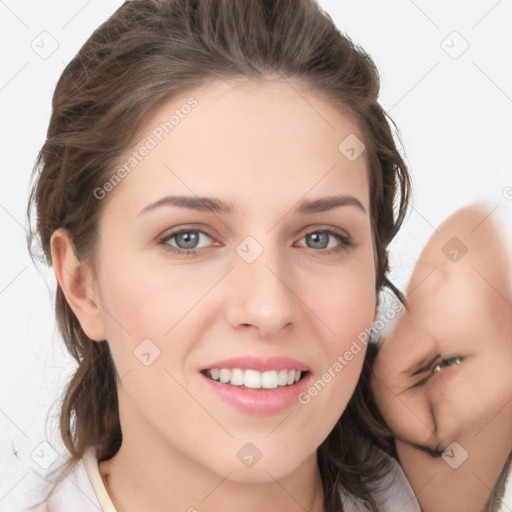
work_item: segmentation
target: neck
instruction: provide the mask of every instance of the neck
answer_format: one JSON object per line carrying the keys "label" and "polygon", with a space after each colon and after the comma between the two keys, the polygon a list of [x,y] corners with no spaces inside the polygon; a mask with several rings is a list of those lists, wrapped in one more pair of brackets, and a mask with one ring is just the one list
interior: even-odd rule
{"label": "neck", "polygon": [[132,512],[149,509],[153,512],[194,512],[206,509],[210,512],[259,512],[263,510],[279,510],[285,512],[323,512],[323,488],[315,452],[287,476],[276,479],[267,471],[268,477],[256,482],[236,481],[230,478],[231,470],[221,474],[190,458],[185,453],[167,442],[139,416],[130,415],[130,421],[123,422],[123,408],[120,399],[120,410],[123,439],[120,449],[112,459],[99,463],[99,470],[108,493],[118,512]]}
{"label": "neck", "polygon": [[277,510],[289,512],[324,512],[322,483],[318,471],[311,480],[309,471],[300,471],[298,475],[294,474],[278,480],[256,483],[234,482],[229,477],[207,472],[174,471],[173,464],[168,464],[169,472],[162,471],[160,466],[150,464],[151,456],[148,460],[132,459],[122,447],[113,459],[100,463],[100,472],[107,491],[118,512],[134,512],[140,510],[151,510],[155,512],[185,511],[196,512],[205,508],[210,512],[233,512],[237,511],[254,512],[264,510]]}

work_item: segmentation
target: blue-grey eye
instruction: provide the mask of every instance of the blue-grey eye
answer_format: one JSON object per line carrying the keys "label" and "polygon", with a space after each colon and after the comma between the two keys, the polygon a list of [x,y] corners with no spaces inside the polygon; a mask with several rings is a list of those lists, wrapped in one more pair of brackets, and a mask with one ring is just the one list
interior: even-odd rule
{"label": "blue-grey eye", "polygon": [[329,240],[331,235],[325,232],[317,231],[306,235],[306,240],[312,241],[314,245],[312,246],[308,245],[308,247],[319,249],[327,248]]}
{"label": "blue-grey eye", "polygon": [[194,249],[199,240],[200,236],[199,232],[190,231],[182,233],[174,236],[176,243],[180,249]]}

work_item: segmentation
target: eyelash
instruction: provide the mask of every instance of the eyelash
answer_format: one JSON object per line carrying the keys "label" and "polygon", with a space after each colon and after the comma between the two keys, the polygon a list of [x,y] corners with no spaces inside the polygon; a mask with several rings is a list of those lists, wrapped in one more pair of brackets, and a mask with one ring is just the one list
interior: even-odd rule
{"label": "eyelash", "polygon": [[[186,233],[198,233],[203,234],[210,238],[214,238],[205,231],[200,229],[185,228],[173,232],[157,240],[158,245],[165,245],[164,250],[180,255],[188,256],[190,255],[195,256],[200,249],[185,250],[170,245],[166,243],[181,234]],[[342,245],[328,249],[321,249],[317,251],[327,255],[340,252],[349,248],[355,246],[353,239],[349,236],[332,229],[320,229],[307,232],[301,239],[314,233],[327,234],[332,236],[340,241]]]}

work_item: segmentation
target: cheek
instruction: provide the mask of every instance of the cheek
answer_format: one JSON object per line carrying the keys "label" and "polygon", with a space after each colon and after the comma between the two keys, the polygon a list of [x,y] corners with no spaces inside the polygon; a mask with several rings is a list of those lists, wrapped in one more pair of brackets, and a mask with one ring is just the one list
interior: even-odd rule
{"label": "cheek", "polygon": [[368,342],[364,335],[373,323],[376,305],[375,274],[372,267],[361,262],[341,270],[338,275],[333,275],[328,279],[324,279],[321,286],[316,287],[308,282],[308,300],[314,305],[313,309],[326,326],[325,332],[332,335],[323,337],[328,340],[329,352],[347,350],[352,340],[359,338]]}
{"label": "cheek", "polygon": [[[321,345],[323,366],[318,370],[311,385],[301,400],[303,405],[313,404],[321,414],[323,427],[318,427],[322,433],[329,424],[331,429],[345,408],[358,382],[365,356],[375,312],[376,300],[374,274],[364,269],[360,272],[353,271],[336,279],[331,280],[329,284],[315,289],[316,293],[310,292],[308,299],[321,320],[316,323],[318,327],[317,338]],[[316,425],[316,421],[311,422]]]}
{"label": "cheek", "polygon": [[104,311],[104,318],[106,329],[112,340],[129,337],[132,343],[137,344],[144,338],[164,339],[169,332],[186,316],[195,314],[194,308],[218,279],[219,273],[215,268],[206,274],[184,270],[177,266],[171,269],[161,264],[149,264],[143,261],[133,261],[127,258],[123,260],[117,259],[111,267],[104,266],[101,277],[100,298]]}

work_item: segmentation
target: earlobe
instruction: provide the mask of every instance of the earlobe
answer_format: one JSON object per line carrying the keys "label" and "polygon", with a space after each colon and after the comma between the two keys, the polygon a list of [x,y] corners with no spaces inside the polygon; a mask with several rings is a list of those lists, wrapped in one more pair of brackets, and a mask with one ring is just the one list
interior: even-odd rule
{"label": "earlobe", "polygon": [[101,306],[98,295],[96,282],[89,267],[85,263],[80,263],[76,257],[74,245],[66,229],[60,228],[54,232],[51,238],[51,249],[52,261],[56,278],[69,305],[78,319],[83,330],[88,337],[96,341],[104,341],[106,337],[101,312]]}

